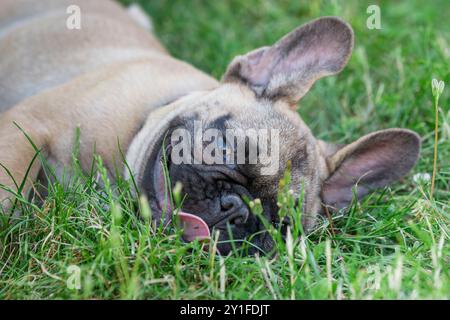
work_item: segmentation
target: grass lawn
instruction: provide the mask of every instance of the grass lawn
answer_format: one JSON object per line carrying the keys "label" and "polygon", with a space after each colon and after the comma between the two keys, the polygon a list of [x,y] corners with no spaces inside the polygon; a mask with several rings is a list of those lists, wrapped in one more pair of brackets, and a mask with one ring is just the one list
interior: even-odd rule
{"label": "grass lawn", "polygon": [[[413,171],[399,183],[379,191],[350,207],[347,213],[333,217],[333,229],[326,220],[310,236],[287,243],[277,240],[277,257],[240,257],[237,252],[225,257],[218,256],[213,245],[206,251],[200,243],[183,244],[179,232],[165,233],[153,229],[135,213],[140,204],[146,220],[145,204],[131,197],[126,183],[98,188],[102,175],[79,173],[65,184],[51,184],[48,197],[43,204],[21,203],[23,216],[4,220],[0,230],[0,299],[60,298],[87,299],[223,299],[399,299],[450,298],[450,248],[449,244],[450,188],[450,30],[448,22],[449,1],[376,1],[381,9],[381,30],[366,28],[367,8],[373,1],[261,1],[231,0],[227,1],[141,0],[140,4],[153,18],[156,32],[172,54],[219,78],[233,56],[273,42],[297,26],[319,16],[336,15],[348,21],[355,30],[355,51],[346,69],[337,76],[320,80],[300,103],[298,111],[317,137],[345,144],[371,131],[393,127],[404,127],[417,131],[423,138],[421,157]],[[440,98],[439,121],[438,163],[434,198],[430,194],[430,182],[412,180],[416,173],[432,173],[434,140],[435,114],[431,86],[431,78],[443,80],[448,84]],[[102,172],[100,159],[95,165]],[[287,202],[284,209],[292,211]]]}

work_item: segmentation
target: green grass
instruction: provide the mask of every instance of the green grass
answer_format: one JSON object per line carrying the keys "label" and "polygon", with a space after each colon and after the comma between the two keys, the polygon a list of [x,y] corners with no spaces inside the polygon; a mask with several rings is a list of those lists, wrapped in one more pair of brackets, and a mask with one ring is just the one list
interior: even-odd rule
{"label": "green grass", "polygon": [[[133,198],[126,183],[121,180],[117,186],[100,187],[102,167],[100,161],[93,165],[100,169],[100,174],[79,173],[65,184],[51,184],[48,197],[42,205],[21,204],[22,216],[4,220],[0,230],[0,299],[54,298],[111,299],[122,298],[145,299],[291,299],[418,299],[429,298],[448,299],[450,295],[449,265],[450,131],[450,31],[446,15],[450,10],[449,1],[381,1],[382,30],[366,29],[366,7],[374,1],[186,1],[182,0],[140,1],[140,5],[153,17],[157,34],[173,55],[219,78],[233,56],[273,42],[295,27],[311,19],[325,15],[338,15],[350,22],[356,32],[355,51],[346,69],[336,77],[320,80],[300,103],[299,112],[318,137],[344,143],[375,130],[392,127],[406,127],[417,131],[424,138],[421,158],[414,171],[401,182],[371,195],[359,203],[353,204],[346,215],[334,217],[334,231],[326,221],[312,234],[287,246],[282,240],[277,241],[278,256],[274,257],[239,257],[238,252],[226,257],[218,257],[212,244],[206,251],[200,243],[182,244],[179,232],[165,233],[150,227],[144,204]],[[438,166],[434,199],[429,194],[430,184],[413,183],[413,173],[432,173],[435,122],[431,78],[443,79],[447,85],[440,100]],[[65,282],[71,279],[71,265],[79,266],[81,273],[81,289],[70,289]],[[144,214],[142,220],[136,213],[139,206]],[[288,203],[284,210],[293,210]]]}

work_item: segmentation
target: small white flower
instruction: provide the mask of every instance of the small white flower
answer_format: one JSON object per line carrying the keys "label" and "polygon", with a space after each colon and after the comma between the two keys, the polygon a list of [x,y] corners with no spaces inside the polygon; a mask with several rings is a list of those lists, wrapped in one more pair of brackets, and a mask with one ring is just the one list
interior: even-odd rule
{"label": "small white flower", "polygon": [[443,92],[445,84],[444,83],[442,80],[432,79],[432,90],[433,96],[440,96]]}
{"label": "small white flower", "polygon": [[428,173],[418,173],[413,176],[413,181],[417,184],[424,184],[430,181],[431,179],[431,175]]}

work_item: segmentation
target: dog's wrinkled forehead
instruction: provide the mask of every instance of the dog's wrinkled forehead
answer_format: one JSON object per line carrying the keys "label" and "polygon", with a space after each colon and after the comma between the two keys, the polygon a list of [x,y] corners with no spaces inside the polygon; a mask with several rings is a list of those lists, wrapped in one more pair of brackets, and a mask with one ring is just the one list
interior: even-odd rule
{"label": "dog's wrinkled forehead", "polygon": [[293,142],[304,136],[310,136],[310,131],[295,111],[290,110],[283,102],[276,102],[256,96],[252,91],[245,87],[235,84],[224,84],[219,87],[197,101],[187,101],[186,110],[190,110],[181,116],[181,121],[186,128],[194,128],[194,120],[201,124],[204,130],[211,128],[222,130],[274,129],[279,131],[281,139],[285,142],[292,141]]}
{"label": "dog's wrinkled forehead", "polygon": [[231,84],[223,84],[200,99],[186,101],[186,110],[190,110],[182,116],[186,122],[189,120],[194,120],[201,121],[209,127],[229,129],[238,128],[242,129],[259,128],[274,128],[286,130],[290,130],[291,135],[295,130],[309,130],[294,111],[289,110],[283,102],[277,102],[256,96],[253,92],[246,87],[238,84],[229,83]]}

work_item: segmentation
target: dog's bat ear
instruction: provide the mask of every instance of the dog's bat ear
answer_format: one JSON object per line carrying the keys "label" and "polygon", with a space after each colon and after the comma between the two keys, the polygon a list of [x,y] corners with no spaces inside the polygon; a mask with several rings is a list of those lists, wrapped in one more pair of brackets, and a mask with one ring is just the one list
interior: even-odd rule
{"label": "dog's bat ear", "polygon": [[420,137],[412,131],[404,129],[388,129],[375,132],[362,137],[356,141],[337,150],[334,154],[330,155],[326,159],[328,167],[330,171],[330,175],[324,183],[322,187],[322,199],[324,204],[339,209],[344,208],[352,201],[353,195],[353,187],[356,186],[356,194],[359,200],[370,191],[377,188],[383,187],[399,179],[412,169],[418,158],[420,150]]}
{"label": "dog's bat ear", "polygon": [[291,104],[296,104],[301,97],[305,95],[315,81],[324,76],[335,74],[342,70],[350,57],[353,46],[353,31],[349,25],[337,17],[323,17],[306,24],[296,29],[281,39],[272,46],[260,48],[245,55],[236,57],[231,63],[223,77],[223,82],[241,82],[246,84],[259,96],[263,96],[272,99],[285,99]]}

